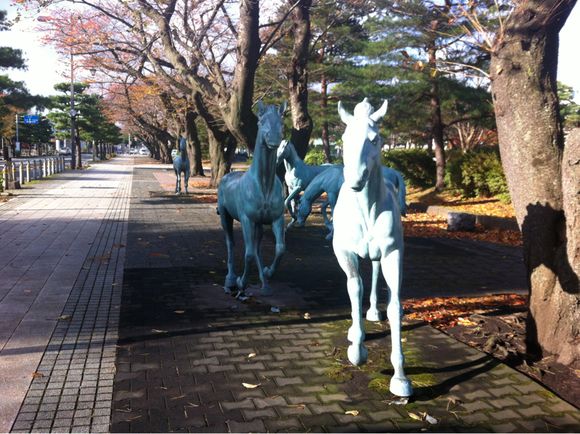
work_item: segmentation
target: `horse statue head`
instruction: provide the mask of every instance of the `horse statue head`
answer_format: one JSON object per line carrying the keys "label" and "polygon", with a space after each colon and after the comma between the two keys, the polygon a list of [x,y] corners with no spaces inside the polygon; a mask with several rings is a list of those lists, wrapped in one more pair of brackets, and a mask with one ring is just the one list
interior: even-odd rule
{"label": "horse statue head", "polygon": [[385,100],[380,109],[374,111],[367,97],[355,107],[353,114],[349,114],[343,107],[342,102],[338,102],[338,110],[341,120],[347,125],[342,137],[343,143],[344,174],[345,184],[355,191],[361,191],[366,184],[370,173],[380,167],[380,149],[382,144],[376,123],[387,113],[388,102]]}
{"label": "horse statue head", "polygon": [[278,108],[274,105],[264,105],[260,99],[257,104],[258,106],[258,134],[256,142],[256,147],[260,146],[263,142],[268,149],[277,149],[283,140],[283,115],[287,107],[287,102],[282,103]]}
{"label": "horse statue head", "polygon": [[288,140],[283,140],[280,144],[277,150],[277,164],[279,165],[282,161],[286,160],[289,155],[291,150],[290,147],[293,146]]}

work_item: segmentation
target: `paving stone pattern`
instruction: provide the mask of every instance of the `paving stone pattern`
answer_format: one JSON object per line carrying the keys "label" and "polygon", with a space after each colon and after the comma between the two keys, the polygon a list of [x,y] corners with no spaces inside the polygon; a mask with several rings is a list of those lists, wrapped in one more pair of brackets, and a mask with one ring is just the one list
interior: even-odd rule
{"label": "paving stone pattern", "polygon": [[[343,275],[332,256],[320,225],[287,234],[288,252],[272,285],[277,292],[271,297],[263,297],[253,288],[254,296],[244,303],[222,292],[221,284],[225,271],[223,238],[213,204],[196,203],[196,198],[155,195],[160,188],[149,169],[137,169],[134,174],[113,397],[111,432],[255,432],[278,431],[318,432],[459,431],[529,432],[579,431],[580,412],[528,378],[493,359],[425,325],[405,323],[404,331],[407,371],[415,386],[415,398],[405,406],[390,405],[391,397],[384,389],[392,372],[388,360],[389,337],[388,324],[366,324],[370,363],[357,369],[344,360],[349,313]],[[405,296],[482,293],[523,288],[520,253],[515,249],[459,241],[411,239],[407,241]],[[426,413],[438,419],[436,426],[414,418]],[[272,252],[271,238],[265,239],[264,256]],[[238,266],[242,246],[238,230]]]}
{"label": "paving stone pattern", "polygon": [[12,429],[13,432],[71,432],[109,432],[117,334],[128,211],[131,177],[125,175],[99,227],[97,234],[61,314]]}

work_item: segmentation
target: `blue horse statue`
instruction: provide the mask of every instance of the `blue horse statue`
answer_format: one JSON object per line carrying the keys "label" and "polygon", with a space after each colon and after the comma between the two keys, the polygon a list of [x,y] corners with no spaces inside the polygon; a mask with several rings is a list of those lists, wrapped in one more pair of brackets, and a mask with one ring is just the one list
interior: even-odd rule
{"label": "blue horse statue", "polygon": [[187,152],[186,140],[184,138],[180,138],[179,149],[179,154],[174,157],[173,162],[173,166],[176,176],[176,194],[181,194],[181,173],[183,173],[185,177],[184,183],[185,193],[188,194],[188,185],[190,174],[190,164]]}
{"label": "blue horse statue", "polygon": [[[262,101],[258,101],[258,130],[252,164],[247,172],[232,172],[223,177],[218,189],[218,211],[226,238],[228,271],[224,287],[227,294],[237,287],[239,291],[245,291],[250,263],[255,260],[262,285],[261,291],[263,295],[269,295],[272,291],[267,281],[274,273],[285,250],[284,227],[284,200],[282,184],[276,174],[277,150],[283,138],[283,123],[282,116],[286,109],[286,102],[279,107],[272,105],[265,106]],[[241,223],[245,249],[244,271],[240,278],[236,276],[234,268],[234,254],[233,223],[234,219]],[[271,225],[275,240],[275,257],[270,267],[263,267],[260,255],[260,246],[264,224]]]}

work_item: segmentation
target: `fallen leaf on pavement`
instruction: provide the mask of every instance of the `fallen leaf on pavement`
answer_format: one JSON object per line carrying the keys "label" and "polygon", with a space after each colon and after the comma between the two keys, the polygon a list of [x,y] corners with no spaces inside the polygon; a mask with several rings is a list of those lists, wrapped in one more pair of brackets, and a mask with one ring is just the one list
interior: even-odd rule
{"label": "fallen leaf on pavement", "polygon": [[308,313],[305,313],[303,317],[305,317],[303,318],[307,320],[311,319],[311,315],[307,312]]}
{"label": "fallen leaf on pavement", "polygon": [[41,373],[36,371],[32,375],[33,378],[40,378],[44,377],[44,374]]}
{"label": "fallen leaf on pavement", "polygon": [[248,389],[253,389],[259,387],[261,384],[242,383],[243,386]]}
{"label": "fallen leaf on pavement", "polygon": [[345,411],[345,415],[359,416],[357,415],[359,415],[359,411],[357,410],[347,410],[349,411]]}
{"label": "fallen leaf on pavement", "polygon": [[251,358],[256,357],[257,354],[255,353],[251,353],[246,357]]}
{"label": "fallen leaf on pavement", "polygon": [[63,320],[68,321],[72,319],[71,315],[62,315],[58,317],[58,320]]}
{"label": "fallen leaf on pavement", "polygon": [[423,420],[427,421],[429,424],[434,425],[438,423],[440,421],[434,417],[425,412],[426,413],[421,413]]}
{"label": "fallen leaf on pavement", "polygon": [[423,420],[421,416],[412,412],[408,412],[409,417],[413,419],[421,421]]}

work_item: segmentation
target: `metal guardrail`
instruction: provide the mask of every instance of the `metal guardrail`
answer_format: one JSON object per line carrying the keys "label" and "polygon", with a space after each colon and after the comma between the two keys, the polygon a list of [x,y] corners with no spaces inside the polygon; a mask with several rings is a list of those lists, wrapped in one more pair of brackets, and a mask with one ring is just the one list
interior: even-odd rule
{"label": "metal guardrail", "polygon": [[4,161],[0,168],[2,183],[0,190],[6,189],[9,177],[9,170],[12,170],[12,179],[19,182],[22,185],[31,181],[48,177],[57,173],[63,172],[68,167],[64,157],[59,156],[57,157],[47,157],[8,162]]}

